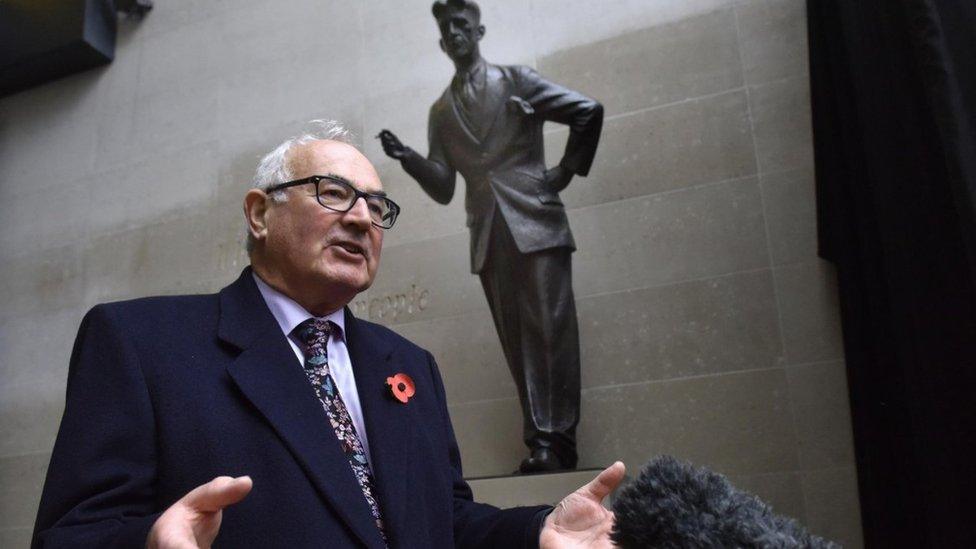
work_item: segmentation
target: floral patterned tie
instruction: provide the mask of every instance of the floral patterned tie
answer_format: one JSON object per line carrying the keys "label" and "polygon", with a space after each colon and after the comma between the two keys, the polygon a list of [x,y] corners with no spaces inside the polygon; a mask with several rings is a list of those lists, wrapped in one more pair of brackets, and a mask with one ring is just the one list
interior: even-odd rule
{"label": "floral patterned tie", "polygon": [[295,328],[296,334],[305,347],[305,358],[304,369],[316,395],[322,404],[336,435],[358,481],[376,523],[385,543],[387,539],[375,492],[375,482],[363,446],[329,369],[327,357],[327,343],[332,330],[332,324],[328,321],[310,318]]}

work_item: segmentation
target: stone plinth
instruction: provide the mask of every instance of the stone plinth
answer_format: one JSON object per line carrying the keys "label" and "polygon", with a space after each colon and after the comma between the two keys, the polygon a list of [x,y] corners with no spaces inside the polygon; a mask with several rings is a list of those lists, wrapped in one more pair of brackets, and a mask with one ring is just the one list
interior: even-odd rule
{"label": "stone plinth", "polygon": [[[539,505],[554,505],[566,496],[596,477],[602,469],[585,469],[574,471],[529,475],[494,476],[467,479],[476,501],[504,508],[516,506]],[[603,502],[608,505],[613,495]]]}

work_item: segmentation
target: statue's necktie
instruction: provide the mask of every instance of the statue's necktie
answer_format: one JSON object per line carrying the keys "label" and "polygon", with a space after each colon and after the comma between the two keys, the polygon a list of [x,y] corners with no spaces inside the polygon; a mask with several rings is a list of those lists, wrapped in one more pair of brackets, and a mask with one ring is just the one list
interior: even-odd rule
{"label": "statue's necktie", "polygon": [[480,81],[477,74],[474,71],[456,76],[457,82],[454,91],[456,102],[458,106],[458,111],[463,121],[476,135],[480,135],[486,114],[483,99],[484,83]]}
{"label": "statue's necktie", "polygon": [[377,499],[373,475],[366,457],[365,450],[329,369],[327,357],[327,344],[333,325],[328,321],[311,318],[303,322],[295,328],[295,333],[303,344],[305,357],[304,370],[318,398],[322,404],[334,431],[358,481],[382,537],[386,542],[386,535]]}

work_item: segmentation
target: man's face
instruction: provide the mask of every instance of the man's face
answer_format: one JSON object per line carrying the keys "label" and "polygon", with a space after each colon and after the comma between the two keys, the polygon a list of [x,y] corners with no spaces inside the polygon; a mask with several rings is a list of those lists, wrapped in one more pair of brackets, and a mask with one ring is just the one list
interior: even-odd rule
{"label": "man's face", "polygon": [[479,24],[479,20],[471,10],[455,11],[451,12],[438,22],[441,35],[440,46],[451,59],[456,61],[468,57],[475,50],[484,33],[484,27]]}
{"label": "man's face", "polygon": [[[292,290],[309,296],[309,301],[315,301],[319,292],[330,300],[339,299],[343,305],[372,284],[378,268],[384,231],[372,224],[365,200],[357,199],[350,211],[343,213],[326,209],[316,200],[314,184],[306,184],[287,189],[288,201],[270,204],[266,216],[267,234],[264,246],[269,262]],[[366,158],[352,146],[334,141],[317,141],[290,149],[285,161],[294,180],[318,174],[341,177],[360,190],[369,193],[383,192],[378,174]]]}

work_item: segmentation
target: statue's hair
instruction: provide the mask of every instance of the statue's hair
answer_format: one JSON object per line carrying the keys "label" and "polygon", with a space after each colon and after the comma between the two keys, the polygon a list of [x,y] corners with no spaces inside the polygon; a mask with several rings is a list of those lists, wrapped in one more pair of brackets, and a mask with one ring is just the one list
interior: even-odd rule
{"label": "statue's hair", "polygon": [[[286,160],[287,154],[293,147],[302,145],[319,140],[333,140],[353,145],[353,135],[343,124],[334,120],[316,119],[308,122],[303,133],[289,138],[263,157],[259,163],[252,181],[252,187],[264,190],[276,184],[292,180],[293,176]],[[277,191],[271,194],[271,200],[279,203],[287,201],[287,194],[283,191]],[[249,230],[246,234],[246,248],[249,252],[253,249],[254,243]]]}
{"label": "statue's hair", "polygon": [[481,16],[480,7],[472,0],[438,0],[433,3],[432,8],[432,14],[439,23],[444,18],[455,12],[468,10],[472,12],[479,21]]}

